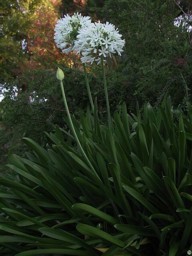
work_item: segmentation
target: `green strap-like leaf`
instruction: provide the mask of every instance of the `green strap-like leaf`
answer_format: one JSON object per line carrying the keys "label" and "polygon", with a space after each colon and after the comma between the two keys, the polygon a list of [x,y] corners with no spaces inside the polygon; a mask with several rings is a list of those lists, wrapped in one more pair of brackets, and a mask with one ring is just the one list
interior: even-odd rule
{"label": "green strap-like leaf", "polygon": [[185,248],[185,247],[188,242],[189,241],[191,240],[192,228],[191,222],[192,218],[192,210],[189,215],[188,213],[188,218],[186,219],[185,226],[182,237],[180,241],[180,248]]}
{"label": "green strap-like leaf", "polygon": [[54,239],[66,242],[72,244],[77,245],[77,244],[88,250],[90,252],[92,252],[92,256],[94,256],[96,255],[94,251],[88,244],[78,237],[70,233],[60,229],[46,228],[39,228],[40,232],[45,235]]}
{"label": "green strap-like leaf", "polygon": [[129,187],[131,186],[123,185],[124,190],[135,199],[140,202],[141,206],[142,205],[152,213],[156,213],[159,211],[147,200],[146,199],[141,193],[139,193],[136,189]]}
{"label": "green strap-like leaf", "polygon": [[37,155],[40,161],[42,162],[46,161],[44,162],[49,162],[50,160],[46,150],[43,148],[38,144],[34,141],[32,139],[28,138],[24,137],[26,138],[23,138],[23,139],[26,143]]}
{"label": "green strap-like leaf", "polygon": [[146,228],[134,225],[128,224],[115,224],[114,227],[118,230],[124,233],[132,235],[139,235],[143,237],[147,236],[149,236],[147,237],[152,236],[153,238],[154,234],[149,228]]}
{"label": "green strap-like leaf", "polygon": [[118,223],[118,220],[111,216],[91,206],[86,204],[80,203],[76,203],[78,204],[75,204],[71,207],[75,210],[85,211],[86,212],[94,215],[112,224],[114,224]]}
{"label": "green strap-like leaf", "polygon": [[124,247],[125,246],[124,242],[123,242],[119,239],[99,229],[86,224],[81,224],[81,223],[77,225],[77,230],[81,233],[85,235],[87,235],[93,237],[98,237],[107,241],[120,247]]}
{"label": "green strap-like leaf", "polygon": [[170,197],[171,197],[172,200],[176,208],[185,208],[184,202],[183,201],[176,186],[172,180],[168,177],[164,177],[165,184]]}
{"label": "green strap-like leaf", "polygon": [[174,241],[170,243],[169,248],[168,256],[175,256],[179,254],[177,254],[178,252],[179,246],[179,242],[178,241]]}
{"label": "green strap-like leaf", "polygon": [[149,217],[152,219],[164,220],[170,222],[174,222],[175,220],[173,216],[166,214],[156,213],[158,214],[153,214]]}
{"label": "green strap-like leaf", "polygon": [[182,228],[183,228],[184,224],[184,221],[182,220],[179,221],[174,223],[164,227],[164,228],[161,229],[162,232],[170,231],[171,230],[177,228],[175,229]]}
{"label": "green strap-like leaf", "polygon": [[55,248],[51,249],[42,249],[30,250],[19,253],[14,256],[38,256],[51,254],[51,255],[55,254],[58,255],[62,255],[69,256],[67,255],[78,256],[91,256],[93,255],[89,252],[81,250],[67,249],[60,249]]}

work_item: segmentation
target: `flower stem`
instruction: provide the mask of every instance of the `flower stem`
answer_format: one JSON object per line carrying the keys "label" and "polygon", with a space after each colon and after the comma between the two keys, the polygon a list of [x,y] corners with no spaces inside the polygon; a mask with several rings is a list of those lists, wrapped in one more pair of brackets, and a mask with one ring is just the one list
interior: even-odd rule
{"label": "flower stem", "polygon": [[108,120],[108,124],[110,129],[112,128],[112,123],[110,110],[109,99],[107,86],[106,73],[103,59],[101,59],[102,68],[103,72],[103,76],[104,88],[105,96],[107,111]]}
{"label": "flower stem", "polygon": [[94,114],[94,105],[92,96],[91,92],[88,78],[85,64],[83,64],[84,73],[85,77],[85,79],[87,90],[88,95],[92,111]]}
{"label": "flower stem", "polygon": [[96,173],[95,169],[88,158],[80,142],[74,127],[72,119],[70,113],[68,106],[66,97],[63,83],[64,82],[60,81],[61,90],[63,99],[64,105],[66,109],[67,114],[69,121],[70,127],[77,143],[77,146],[78,144],[80,150],[87,162],[90,167],[97,177],[99,178],[98,174]]}

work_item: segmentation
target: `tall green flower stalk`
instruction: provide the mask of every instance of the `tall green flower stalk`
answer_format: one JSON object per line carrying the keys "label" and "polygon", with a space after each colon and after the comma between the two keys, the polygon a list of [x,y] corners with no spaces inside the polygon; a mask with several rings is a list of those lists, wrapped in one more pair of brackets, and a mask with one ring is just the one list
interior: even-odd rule
{"label": "tall green flower stalk", "polygon": [[90,87],[87,73],[86,66],[83,62],[83,66],[85,79],[86,86],[89,100],[91,107],[92,113],[94,113],[94,104],[92,96]]}
{"label": "tall green flower stalk", "polygon": [[[115,166],[114,171],[115,173],[114,178],[115,176],[114,182],[115,186],[118,191],[119,195],[121,195],[123,202],[123,203],[127,209],[127,211],[131,217],[132,215],[131,207],[127,201],[121,186],[121,170],[118,159],[117,154],[117,149],[115,144],[115,140],[113,126],[111,115],[109,99],[107,84],[106,71],[104,63],[103,58],[101,58],[101,62],[103,74],[103,80],[105,97],[107,110],[108,124],[109,132],[110,144],[112,152],[114,159]],[[113,202],[112,202],[115,212],[118,212],[118,210],[113,204]]]}
{"label": "tall green flower stalk", "polygon": [[75,130],[69,109],[65,93],[63,81],[64,79],[64,75],[63,71],[59,68],[58,67],[57,73],[56,75],[58,80],[60,81],[60,85],[63,99],[64,104],[67,114],[68,119],[69,121],[70,127],[75,139],[78,146],[82,154],[87,162],[89,166],[96,176],[100,179],[95,169],[91,163],[84,150],[79,139]]}
{"label": "tall green flower stalk", "polygon": [[112,128],[112,124],[111,113],[110,109],[109,98],[107,86],[106,71],[104,63],[103,58],[101,58],[101,62],[103,74],[103,79],[104,89],[106,104],[107,110],[108,124],[110,131]]}

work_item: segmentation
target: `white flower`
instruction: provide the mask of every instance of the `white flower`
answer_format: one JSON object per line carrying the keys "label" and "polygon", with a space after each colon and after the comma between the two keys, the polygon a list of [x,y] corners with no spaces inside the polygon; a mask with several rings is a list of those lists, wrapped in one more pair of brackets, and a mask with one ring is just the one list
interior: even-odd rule
{"label": "white flower", "polygon": [[66,15],[61,19],[59,19],[55,26],[55,30],[54,39],[57,46],[57,47],[61,49],[63,53],[68,53],[73,50],[74,41],[75,41],[79,31],[82,27],[86,27],[90,25],[91,23],[90,17],[85,17],[78,13],[76,13],[72,16]]}
{"label": "white flower", "polygon": [[82,63],[91,63],[96,62],[97,64],[101,62],[101,59],[105,60],[107,57],[111,57],[114,53],[119,55],[123,52],[123,48],[125,44],[125,40],[122,39],[122,35],[119,33],[118,29],[115,28],[115,26],[107,22],[103,24],[101,23],[92,23],[88,26],[86,28],[82,27],[80,30],[74,45],[74,50],[75,50],[81,55],[81,59]]}
{"label": "white flower", "polygon": [[178,27],[181,27],[188,32],[191,32],[192,30],[192,15],[184,14],[186,15],[181,15],[178,17],[174,19],[174,25]]}

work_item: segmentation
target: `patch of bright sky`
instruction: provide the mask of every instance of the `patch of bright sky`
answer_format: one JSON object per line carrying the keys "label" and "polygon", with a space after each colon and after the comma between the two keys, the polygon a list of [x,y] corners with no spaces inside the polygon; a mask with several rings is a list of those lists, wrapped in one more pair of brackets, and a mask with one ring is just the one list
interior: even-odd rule
{"label": "patch of bright sky", "polygon": [[2,84],[0,84],[0,100],[1,102],[4,98],[5,89],[4,89]]}
{"label": "patch of bright sky", "polygon": [[[0,100],[1,102],[4,98],[6,96],[4,95],[10,91],[3,86],[5,85],[0,84]],[[12,91],[12,95],[11,97],[13,100],[16,96],[17,98],[18,91],[16,86],[14,86]]]}
{"label": "patch of bright sky", "polygon": [[[35,91],[33,91],[29,97],[29,102],[32,103],[43,103],[47,101],[47,99],[45,97],[41,98],[39,98],[39,97]],[[0,100],[1,102],[4,98],[6,96],[4,95],[10,91],[2,86],[4,85],[0,85]],[[18,90],[16,86],[14,87],[13,88],[11,93],[12,94],[8,96],[12,98],[10,99],[14,99],[12,100],[16,99],[16,98],[18,94]]]}
{"label": "patch of bright sky", "polygon": [[0,95],[0,100],[1,102],[4,98],[4,97],[1,93]]}

